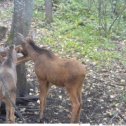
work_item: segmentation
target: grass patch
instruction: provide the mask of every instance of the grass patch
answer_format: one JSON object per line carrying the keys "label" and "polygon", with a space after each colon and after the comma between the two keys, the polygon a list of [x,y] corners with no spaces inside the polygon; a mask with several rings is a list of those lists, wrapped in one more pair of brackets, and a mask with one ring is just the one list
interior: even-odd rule
{"label": "grass patch", "polygon": [[12,7],[10,7],[6,9],[6,12],[5,10],[1,10],[0,13],[0,20],[7,20],[12,18],[12,9],[13,11]]}
{"label": "grass patch", "polygon": [[[35,5],[33,17],[33,24],[32,22],[33,27],[37,29],[38,34],[40,34],[38,40],[40,44],[51,46],[54,51],[60,54],[78,57],[79,58],[84,58],[86,57],[99,64],[104,61],[109,62],[112,60],[119,60],[123,63],[126,63],[126,62],[121,54],[123,52],[116,51],[116,45],[109,39],[102,36],[100,36],[98,28],[98,20],[96,11],[95,9],[97,8],[92,7],[92,9],[89,9],[88,4],[88,2],[81,0],[77,0],[69,1],[65,0],[57,1],[57,5],[54,10],[53,13],[54,18],[53,22],[49,25],[48,25],[44,23],[45,17],[44,9],[45,9],[44,5],[45,1],[43,0],[35,0]],[[0,11],[0,19],[3,20],[7,20],[11,18],[12,18],[12,6],[5,11]],[[125,29],[122,29],[122,34],[121,35],[118,29],[118,36],[116,32],[111,33],[110,37],[116,38],[116,39],[120,38],[120,36],[125,39]],[[44,31],[48,32],[47,35]],[[122,28],[121,25],[119,26]],[[43,34],[45,35],[40,35]]]}
{"label": "grass patch", "polygon": [[[116,59],[120,60],[121,58],[121,53],[115,51],[116,47],[116,45],[109,39],[100,36],[99,33],[97,25],[96,15],[91,14],[89,10],[84,6],[84,2],[80,3],[76,1],[74,1],[70,3],[68,3],[64,1],[65,2],[58,2],[58,7],[56,11],[54,11],[54,22],[50,25],[44,25],[40,28],[46,28],[52,33],[48,36],[45,36],[41,38],[40,43],[53,47],[53,50],[59,53],[59,54],[64,53],[62,54],[72,55],[76,56],[80,58],[86,57],[100,64],[101,61],[111,62],[109,61]],[[40,13],[36,13],[35,17],[33,18],[37,18],[39,21],[43,20],[43,15],[42,15],[40,20]]]}

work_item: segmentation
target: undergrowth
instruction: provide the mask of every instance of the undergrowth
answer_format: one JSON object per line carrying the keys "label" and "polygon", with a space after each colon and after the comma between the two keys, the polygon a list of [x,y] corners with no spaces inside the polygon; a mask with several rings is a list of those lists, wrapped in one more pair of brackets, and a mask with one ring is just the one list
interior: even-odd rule
{"label": "undergrowth", "polygon": [[[61,0],[63,1],[58,2],[58,6],[56,6],[53,12],[53,22],[49,25],[45,24],[44,21],[44,11],[38,11],[36,10],[34,14],[34,19],[38,19],[38,22],[36,22],[36,26],[37,28],[37,25],[40,30],[40,35],[41,33],[41,29],[44,29],[43,28],[47,30],[49,34],[42,36],[40,40],[39,41],[40,43],[46,45],[51,46],[53,50],[59,53],[64,55],[65,54],[70,56],[74,56],[78,58],[86,58],[91,60],[99,65],[102,63],[106,63],[115,60],[119,60],[123,63],[125,63],[121,55],[121,52],[118,51],[115,43],[113,42],[112,41],[111,37],[117,37],[117,34],[112,33],[111,36],[107,37],[101,36],[99,33],[98,28],[97,15],[95,10],[95,12],[89,11],[84,1],[79,2],[75,0],[71,1],[65,1]],[[41,2],[44,0],[37,0],[36,2],[36,6],[44,6],[44,2]]]}
{"label": "undergrowth", "polygon": [[[124,22],[117,27],[112,28],[119,29],[117,30],[113,31],[106,37],[100,34],[99,31],[98,18],[98,14],[96,10],[96,5],[91,7],[88,6],[87,1],[79,0],[65,0],[57,1],[59,0],[54,0],[55,3],[53,7],[53,22],[50,24],[46,24],[45,21],[45,11],[44,0],[36,0],[35,3],[34,13],[33,18],[32,26],[37,32],[37,41],[41,44],[43,44],[51,47],[52,50],[63,56],[68,57],[75,57],[79,59],[88,59],[95,63],[99,65],[103,64],[108,65],[106,64],[112,65],[110,61],[119,61],[123,64],[126,64],[126,60],[124,59],[124,55],[121,55],[126,53],[126,49],[122,50],[121,52],[117,50],[117,46],[115,42],[113,41],[121,41],[125,39],[125,35],[126,33],[124,28],[125,24]],[[9,8],[5,11],[0,11],[0,19],[3,20],[7,20],[12,17],[12,8],[13,7]],[[109,23],[109,19],[107,19]]]}

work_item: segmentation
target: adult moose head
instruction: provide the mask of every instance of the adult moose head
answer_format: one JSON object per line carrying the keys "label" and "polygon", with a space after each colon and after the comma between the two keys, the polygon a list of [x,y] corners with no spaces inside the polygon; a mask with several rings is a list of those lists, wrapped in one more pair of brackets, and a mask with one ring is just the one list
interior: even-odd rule
{"label": "adult moose head", "polygon": [[85,65],[81,64],[81,63],[74,59],[63,59],[57,56],[51,51],[43,47],[42,48],[38,47],[32,39],[28,37],[24,38],[23,35],[19,34],[18,35],[23,49],[23,53],[26,55],[29,55],[34,62],[34,67],[36,75],[37,75],[40,86],[40,119],[41,121],[43,117],[43,113],[46,103],[46,99],[48,92],[49,87],[54,84],[54,85],[62,87],[65,87],[70,97],[72,104],[71,123],[78,122],[80,118],[81,106],[82,105],[81,101],[82,95],[81,97],[82,92],[81,92],[86,73],[86,69]]}

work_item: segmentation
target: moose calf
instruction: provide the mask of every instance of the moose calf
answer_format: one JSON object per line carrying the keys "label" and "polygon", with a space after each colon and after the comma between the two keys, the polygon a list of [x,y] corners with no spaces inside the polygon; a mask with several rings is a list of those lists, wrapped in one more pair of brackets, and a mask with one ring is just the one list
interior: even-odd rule
{"label": "moose calf", "polygon": [[57,56],[49,50],[43,47],[41,48],[36,45],[32,39],[28,37],[26,38],[24,38],[24,36],[18,33],[20,41],[23,48],[24,54],[30,56],[34,63],[34,68],[40,84],[40,119],[41,121],[43,117],[43,113],[46,103],[46,99],[48,92],[49,87],[53,84],[57,86],[64,87],[67,91],[70,97],[72,104],[71,123],[78,122],[80,118],[81,104],[81,97],[82,99],[81,93],[83,82],[85,78],[86,73],[86,69],[85,65],[82,64],[76,60],[72,59],[63,59]]}

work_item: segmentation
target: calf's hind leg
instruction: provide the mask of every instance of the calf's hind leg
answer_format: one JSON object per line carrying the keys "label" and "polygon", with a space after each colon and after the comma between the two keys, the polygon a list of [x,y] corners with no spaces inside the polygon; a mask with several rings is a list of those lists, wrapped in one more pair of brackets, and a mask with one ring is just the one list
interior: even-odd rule
{"label": "calf's hind leg", "polygon": [[80,105],[79,109],[77,113],[78,113],[77,116],[77,121],[79,122],[80,121],[80,117],[82,104],[82,94],[81,89],[79,93],[78,91],[78,98]]}
{"label": "calf's hind leg", "polygon": [[79,92],[78,94],[78,88],[74,87],[70,87],[68,88],[67,89],[68,93],[70,97],[70,99],[72,103],[72,108],[71,119],[71,123],[75,123],[79,121],[80,112],[81,108],[81,101],[80,97],[81,97]]}

